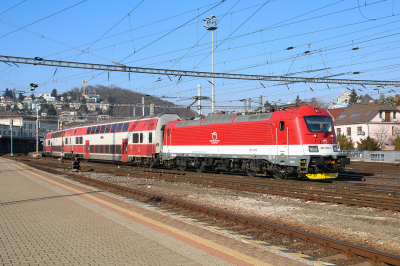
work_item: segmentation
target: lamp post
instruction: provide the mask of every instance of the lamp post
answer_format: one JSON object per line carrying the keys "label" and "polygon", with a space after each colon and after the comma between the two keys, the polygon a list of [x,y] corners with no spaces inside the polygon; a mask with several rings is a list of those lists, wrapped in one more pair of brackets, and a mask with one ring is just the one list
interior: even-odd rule
{"label": "lamp post", "polygon": [[[214,30],[216,30],[218,28],[217,23],[218,25],[218,21],[215,16],[211,16],[211,19],[207,17],[207,18],[203,20],[205,23],[206,24],[202,25],[212,32],[212,73],[214,73]],[[212,77],[212,112],[214,112],[215,106],[215,94],[214,81],[214,77]]]}

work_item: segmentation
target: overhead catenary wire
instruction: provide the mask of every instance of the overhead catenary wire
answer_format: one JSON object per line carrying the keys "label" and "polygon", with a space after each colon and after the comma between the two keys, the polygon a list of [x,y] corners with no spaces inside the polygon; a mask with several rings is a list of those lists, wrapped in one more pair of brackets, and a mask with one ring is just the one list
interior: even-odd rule
{"label": "overhead catenary wire", "polygon": [[80,2],[66,8],[52,14],[36,21],[29,24],[13,31],[8,33],[1,36],[0,37],[1,38],[2,38],[18,31],[22,29],[35,24],[49,18],[65,11],[81,4],[87,1],[88,0],[84,0]]}

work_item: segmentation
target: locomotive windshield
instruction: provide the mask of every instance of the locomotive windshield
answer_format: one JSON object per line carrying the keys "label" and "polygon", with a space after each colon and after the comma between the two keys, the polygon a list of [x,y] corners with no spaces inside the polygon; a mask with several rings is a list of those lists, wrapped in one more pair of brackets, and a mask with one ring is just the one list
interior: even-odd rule
{"label": "locomotive windshield", "polygon": [[332,132],[332,118],[327,116],[305,116],[304,118],[308,128],[310,132],[317,132],[328,133]]}

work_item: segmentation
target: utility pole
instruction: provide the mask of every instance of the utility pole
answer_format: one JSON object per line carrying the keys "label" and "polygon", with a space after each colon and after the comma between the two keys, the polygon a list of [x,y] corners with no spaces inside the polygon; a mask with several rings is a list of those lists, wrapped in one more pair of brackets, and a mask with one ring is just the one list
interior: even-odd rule
{"label": "utility pole", "polygon": [[[214,30],[216,30],[218,28],[217,23],[218,25],[218,21],[214,15],[210,17],[212,18],[210,20],[207,16],[207,18],[203,20],[206,24],[202,25],[212,32],[212,73],[214,73]],[[213,76],[211,81],[212,85],[212,113],[214,112],[215,106],[215,91],[214,82],[214,78]]]}
{"label": "utility pole", "polygon": [[259,97],[259,107],[262,108],[263,106],[263,97],[261,94]]}
{"label": "utility pole", "polygon": [[61,137],[62,145],[62,155],[61,160],[63,163],[64,151],[64,130],[63,125],[64,127],[64,121],[61,122],[62,138]]}
{"label": "utility pole", "polygon": [[145,113],[144,100],[144,95],[142,98],[142,115],[143,117]]}
{"label": "utility pole", "polygon": [[37,114],[36,127],[36,158],[38,158],[39,142],[39,109],[36,105]]}
{"label": "utility pole", "polygon": [[13,119],[10,119],[10,123],[11,135],[11,152],[10,154],[12,158],[13,156]]}
{"label": "utility pole", "polygon": [[88,83],[86,80],[82,80],[83,84],[83,91],[82,96],[85,97],[85,84]]}
{"label": "utility pole", "polygon": [[198,85],[198,114],[201,115],[201,99],[200,101],[201,97],[201,88],[199,83]]}

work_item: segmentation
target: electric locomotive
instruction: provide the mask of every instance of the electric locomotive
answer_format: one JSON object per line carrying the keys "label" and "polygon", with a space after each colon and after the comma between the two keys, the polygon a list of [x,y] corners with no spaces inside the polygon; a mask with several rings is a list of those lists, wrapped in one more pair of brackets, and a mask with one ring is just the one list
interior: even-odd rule
{"label": "electric locomotive", "polygon": [[284,110],[267,113],[240,115],[236,113],[213,115],[193,120],[183,121],[176,121],[168,123],[164,131],[163,147],[160,157],[166,167],[176,166],[183,170],[190,167],[202,172],[207,169],[212,169],[216,171],[246,171],[250,176],[271,174],[276,178],[285,178],[291,176],[312,179],[329,179],[336,178],[338,174],[350,160],[338,152],[338,147],[331,116],[327,111],[318,107],[303,106],[295,110]]}

